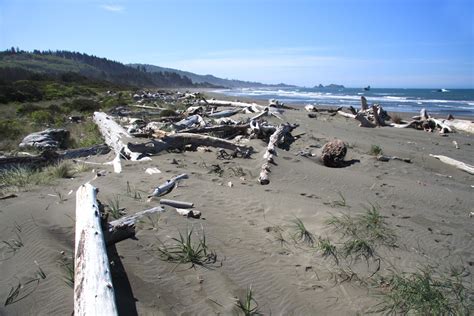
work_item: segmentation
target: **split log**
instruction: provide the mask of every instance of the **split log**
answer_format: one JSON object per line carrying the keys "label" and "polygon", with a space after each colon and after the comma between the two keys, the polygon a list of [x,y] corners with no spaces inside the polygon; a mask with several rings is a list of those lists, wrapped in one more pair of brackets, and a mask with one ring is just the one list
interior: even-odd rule
{"label": "split log", "polygon": [[155,197],[159,197],[167,194],[172,191],[178,182],[179,181],[184,179],[188,179],[190,177],[186,174],[182,174],[168,180],[163,184],[156,188],[154,190],[150,196],[148,196],[148,198]]}
{"label": "split log", "polygon": [[161,199],[160,202],[160,204],[170,206],[177,208],[186,209],[191,208],[195,205],[193,203],[180,201],[165,199]]}
{"label": "split log", "polygon": [[76,196],[76,221],[75,244],[74,295],[74,315],[118,315],[115,300],[115,296],[111,276],[109,264],[103,232],[101,226],[101,217],[99,211],[99,207],[96,199],[97,189],[88,183],[81,186],[78,190]]}
{"label": "split log", "polygon": [[436,155],[430,154],[430,156],[440,160],[442,162],[449,165],[454,166],[457,168],[470,174],[474,174],[474,166],[465,163],[446,156],[440,155]]}
{"label": "split log", "polygon": [[135,236],[135,226],[136,222],[146,215],[150,215],[158,212],[162,212],[165,210],[161,207],[153,207],[153,208],[138,212],[132,215],[125,216],[119,219],[112,221],[107,224],[108,228],[104,234],[107,247],[108,246],[129,238]]}

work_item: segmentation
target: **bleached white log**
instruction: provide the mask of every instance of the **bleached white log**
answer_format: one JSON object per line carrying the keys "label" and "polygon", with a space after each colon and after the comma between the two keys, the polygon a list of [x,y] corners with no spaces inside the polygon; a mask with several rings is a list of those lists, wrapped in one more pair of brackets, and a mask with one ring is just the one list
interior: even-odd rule
{"label": "bleached white log", "polygon": [[179,133],[201,133],[222,132],[245,132],[250,126],[250,124],[240,124],[236,125],[222,125],[210,126],[194,128],[187,129],[179,131]]}
{"label": "bleached white log", "polygon": [[338,114],[347,118],[355,119],[356,117],[356,115],[342,111],[343,110],[340,110],[336,112],[338,113]]}
{"label": "bleached white log", "polygon": [[168,180],[163,184],[154,189],[154,190],[150,196],[148,196],[148,198],[155,197],[159,197],[164,195],[167,194],[172,191],[178,182],[179,181],[184,179],[188,179],[190,177],[186,174],[182,174]]}
{"label": "bleached white log", "polygon": [[189,202],[180,201],[165,199],[161,199],[160,202],[160,204],[170,206],[177,208],[188,209],[186,208],[191,208],[195,205],[193,203]]}
{"label": "bleached white log", "polygon": [[105,234],[106,245],[109,246],[116,243],[131,237],[135,236],[135,225],[142,217],[164,211],[163,207],[153,207],[153,208],[138,212],[134,214],[123,217],[108,223],[108,228]]}
{"label": "bleached white log", "polygon": [[166,143],[171,147],[176,148],[182,148],[186,145],[199,146],[207,146],[227,149],[232,150],[251,150],[251,147],[239,145],[227,140],[215,137],[204,135],[189,133],[177,133],[175,134],[168,134],[161,138],[161,142],[162,141]]}
{"label": "bleached white log", "polygon": [[260,112],[264,110],[265,107],[257,104],[255,103],[249,103],[232,101],[218,100],[207,100],[207,104],[210,105],[219,106],[240,107],[249,108],[249,107],[256,112]]}
{"label": "bleached white log", "polygon": [[433,121],[440,130],[440,133],[451,133],[454,131],[448,125],[444,124],[442,120],[436,119],[432,117],[430,117],[429,120]]}
{"label": "bleached white log", "polygon": [[220,118],[229,117],[234,115],[242,111],[240,110],[242,109],[237,109],[239,110],[225,110],[217,112],[214,112],[210,114],[208,114],[208,117],[215,118]]}
{"label": "bleached white log", "polygon": [[270,171],[270,163],[274,163],[274,156],[277,156],[276,149],[275,149],[281,141],[281,140],[285,135],[290,133],[294,129],[299,126],[296,124],[293,125],[289,124],[281,124],[276,130],[270,137],[267,147],[267,149],[264,154],[263,157],[265,161],[262,166],[258,181],[263,185],[269,184],[269,178],[268,174]]}
{"label": "bleached white log", "polygon": [[418,122],[417,120],[413,120],[413,121],[403,124],[391,123],[388,124],[388,126],[396,128],[415,128],[416,123]]}
{"label": "bleached white log", "polygon": [[97,189],[88,183],[81,186],[78,190],[76,196],[76,219],[75,242],[74,297],[74,315],[82,316],[95,315],[118,315],[116,305],[114,292],[104,238],[100,222],[101,218],[96,198]]}
{"label": "bleached white log", "polygon": [[440,160],[442,162],[449,165],[454,166],[457,168],[470,174],[474,174],[474,166],[465,163],[446,156],[440,155],[436,155],[430,154],[430,156]]}
{"label": "bleached white log", "polygon": [[467,120],[443,120],[443,122],[445,125],[455,129],[455,130],[462,131],[470,133],[474,133],[474,122]]}
{"label": "bleached white log", "polygon": [[197,124],[202,127],[206,125],[205,121],[203,119],[200,115],[195,114],[187,118],[173,124],[177,129],[181,129],[188,128],[196,124]]}

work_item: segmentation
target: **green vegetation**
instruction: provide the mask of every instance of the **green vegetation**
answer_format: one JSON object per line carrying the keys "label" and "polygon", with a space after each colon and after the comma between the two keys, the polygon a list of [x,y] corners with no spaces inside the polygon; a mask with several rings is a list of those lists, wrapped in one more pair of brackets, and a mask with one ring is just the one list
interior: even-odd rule
{"label": "green vegetation", "polygon": [[178,264],[191,263],[192,267],[196,265],[205,265],[215,263],[217,259],[216,253],[208,248],[204,232],[202,232],[202,236],[197,235],[197,241],[193,240],[193,229],[192,229],[183,234],[179,231],[179,238],[172,238],[175,243],[174,245],[168,246],[164,244],[157,248],[161,259],[165,261],[175,262]]}
{"label": "green vegetation", "polygon": [[254,297],[254,292],[253,294],[252,286],[249,286],[246,291],[245,297],[242,299],[238,299],[236,303],[236,306],[239,310],[241,312],[246,316],[257,315],[261,315],[261,314],[258,310],[258,304]]}
{"label": "green vegetation", "polygon": [[293,225],[292,226],[293,233],[292,236],[295,241],[302,241],[307,244],[311,246],[313,246],[315,239],[314,235],[306,229],[305,225],[304,224],[301,219],[297,218],[295,218],[295,219],[291,221]]}
{"label": "green vegetation", "polygon": [[383,154],[382,148],[380,146],[376,145],[371,145],[371,147],[369,153],[370,155],[377,156]]}
{"label": "green vegetation", "polygon": [[474,307],[474,293],[472,289],[467,287],[462,280],[464,269],[452,269],[451,273],[447,276],[435,277],[433,269],[428,267],[413,273],[399,275],[395,274],[382,281],[387,289],[382,293],[383,299],[380,308],[377,312],[383,312],[388,314],[445,315],[469,315]]}
{"label": "green vegetation", "polygon": [[113,199],[108,199],[107,204],[107,214],[108,214],[114,219],[118,219],[124,215],[126,214],[125,209],[120,207],[120,196],[118,195],[113,195]]}

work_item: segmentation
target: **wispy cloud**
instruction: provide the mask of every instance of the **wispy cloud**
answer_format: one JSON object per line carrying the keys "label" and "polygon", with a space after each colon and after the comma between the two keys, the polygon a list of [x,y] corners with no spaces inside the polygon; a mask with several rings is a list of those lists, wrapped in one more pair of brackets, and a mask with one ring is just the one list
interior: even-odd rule
{"label": "wispy cloud", "polygon": [[118,5],[112,5],[108,4],[110,5],[101,5],[100,7],[105,10],[107,11],[114,12],[121,12],[125,10],[126,9],[122,6]]}

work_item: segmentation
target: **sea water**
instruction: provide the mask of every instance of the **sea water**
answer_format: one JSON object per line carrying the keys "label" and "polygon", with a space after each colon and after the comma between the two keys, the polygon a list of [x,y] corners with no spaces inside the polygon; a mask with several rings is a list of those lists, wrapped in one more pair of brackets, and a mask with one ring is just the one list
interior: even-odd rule
{"label": "sea water", "polygon": [[444,117],[451,113],[454,116],[465,116],[474,117],[474,89],[395,89],[373,88],[368,91],[360,88],[286,88],[252,88],[230,89],[218,90],[217,92],[236,97],[246,97],[259,100],[276,99],[287,104],[310,104],[324,106],[324,105],[360,108],[360,100],[361,96],[365,96],[370,104],[377,103],[381,105],[388,111],[415,113],[419,113],[420,109],[424,108],[430,113],[435,114],[440,117]]}

